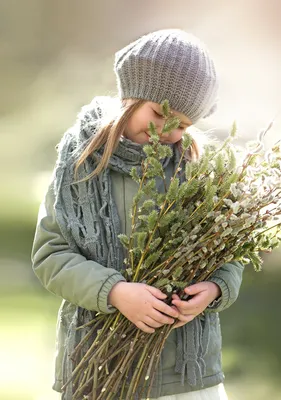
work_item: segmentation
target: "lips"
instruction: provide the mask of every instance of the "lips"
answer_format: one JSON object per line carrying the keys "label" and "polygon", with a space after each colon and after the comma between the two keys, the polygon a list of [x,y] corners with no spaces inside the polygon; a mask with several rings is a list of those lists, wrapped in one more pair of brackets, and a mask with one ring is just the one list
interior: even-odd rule
{"label": "lips", "polygon": [[147,132],[144,132],[146,136],[146,140],[148,140],[149,142],[150,137]]}

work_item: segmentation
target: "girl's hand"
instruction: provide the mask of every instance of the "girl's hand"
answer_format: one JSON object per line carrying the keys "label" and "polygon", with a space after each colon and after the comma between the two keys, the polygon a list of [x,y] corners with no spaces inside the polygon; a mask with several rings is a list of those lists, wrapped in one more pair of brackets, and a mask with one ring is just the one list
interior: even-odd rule
{"label": "girl's hand", "polygon": [[172,303],[179,312],[180,313],[178,318],[179,322],[175,324],[173,328],[177,328],[182,326],[194,319],[198,315],[203,312],[210,303],[214,300],[221,295],[221,291],[218,285],[212,282],[201,282],[190,286],[184,289],[185,293],[194,296],[189,300],[180,300],[179,296],[175,294],[172,295]]}
{"label": "girl's hand", "polygon": [[155,333],[155,328],[159,328],[165,324],[173,324],[175,320],[179,315],[179,312],[174,308],[164,303],[163,301],[167,296],[158,289],[154,287],[141,283],[131,283],[122,281],[114,285],[109,294],[108,300],[110,304],[119,310],[124,316],[138,327],[138,328],[147,333]]}

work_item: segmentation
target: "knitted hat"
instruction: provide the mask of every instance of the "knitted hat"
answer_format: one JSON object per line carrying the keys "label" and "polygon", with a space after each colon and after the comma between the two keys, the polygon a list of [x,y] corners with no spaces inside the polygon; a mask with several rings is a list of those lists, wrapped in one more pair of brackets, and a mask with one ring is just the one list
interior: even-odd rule
{"label": "knitted hat", "polygon": [[215,111],[218,88],[218,78],[213,61],[203,43],[193,36],[179,29],[164,29],[143,36],[126,46],[115,54],[114,70],[117,77],[117,83],[120,99],[137,98],[155,102],[160,104],[167,99],[171,108],[186,115],[194,123],[202,117],[207,117]]}

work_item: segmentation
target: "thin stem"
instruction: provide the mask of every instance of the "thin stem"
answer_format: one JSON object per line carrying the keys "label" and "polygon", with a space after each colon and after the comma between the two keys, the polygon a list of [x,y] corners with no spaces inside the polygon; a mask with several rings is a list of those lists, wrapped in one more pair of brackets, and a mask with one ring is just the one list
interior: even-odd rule
{"label": "thin stem", "polygon": [[88,340],[94,332],[96,328],[100,323],[102,321],[98,321],[91,329],[84,337],[75,348],[72,354],[72,357],[70,358],[74,359],[77,355],[79,351],[84,345]]}
{"label": "thin stem", "polygon": [[[97,344],[98,340],[101,335],[107,328],[111,323],[114,317],[108,317],[108,318],[101,331],[97,336],[97,337],[92,344],[89,349],[83,357],[72,373],[72,375],[68,380],[62,387],[62,390],[64,390],[68,384],[72,381],[77,373],[80,369],[92,356],[92,351]],[[109,341],[110,337],[109,336],[106,340],[97,351],[97,353],[99,353],[106,343]]]}
{"label": "thin stem", "polygon": [[98,369],[97,360],[94,364],[94,372],[93,381],[92,392],[92,396],[91,400],[96,400],[97,396],[97,392],[98,378]]}
{"label": "thin stem", "polygon": [[[147,352],[143,351],[140,357],[137,365],[132,378],[131,383],[128,389],[127,395],[126,396],[126,400],[131,400],[132,398],[134,388],[134,384],[136,377],[138,373],[138,371],[145,359],[146,353]],[[147,346],[146,344],[145,349],[147,349],[148,344]]]}
{"label": "thin stem", "polygon": [[[145,356],[151,357],[149,355],[153,353],[153,349],[152,352],[150,347],[149,352],[147,352],[148,347],[150,346],[152,342],[156,339],[155,335],[151,335],[151,336],[148,340],[148,341],[143,350],[142,354],[140,358],[141,359],[143,360],[141,364],[140,365],[138,364],[136,368],[137,375],[136,375],[134,384],[133,389],[133,393],[135,393],[135,391],[139,383],[139,380],[144,368],[143,367],[146,361]],[[134,381],[134,379],[131,380]]]}
{"label": "thin stem", "polygon": [[263,234],[269,230],[273,229],[279,226],[281,226],[281,223],[277,223],[279,224],[274,225],[270,227],[269,227],[263,231],[259,233],[255,236],[255,238],[259,237],[262,233]]}
{"label": "thin stem", "polygon": [[150,384],[147,391],[146,398],[150,398],[149,397],[152,387],[157,369],[160,359],[161,353],[165,344],[166,340],[172,329],[170,325],[168,325],[164,327],[164,329],[163,338],[157,351],[156,352],[156,361],[153,370],[153,374],[151,378]]}
{"label": "thin stem", "polygon": [[93,319],[86,323],[75,328],[77,330],[83,329],[92,325],[94,323],[99,321],[97,321],[98,319],[101,320],[103,316],[101,313],[100,315],[96,315]]}
{"label": "thin stem", "polygon": [[127,374],[129,371],[130,365],[127,365],[126,369],[124,373],[124,381],[122,386],[120,395],[119,400],[123,400],[125,390],[127,383],[127,378],[128,378]]}

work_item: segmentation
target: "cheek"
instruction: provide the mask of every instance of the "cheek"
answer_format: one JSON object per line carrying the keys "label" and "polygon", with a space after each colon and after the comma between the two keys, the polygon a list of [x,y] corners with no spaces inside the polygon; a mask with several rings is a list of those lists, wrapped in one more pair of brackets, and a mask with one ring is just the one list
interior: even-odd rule
{"label": "cheek", "polygon": [[143,132],[144,129],[143,126],[144,125],[140,119],[136,117],[130,119],[127,124],[127,131],[131,133],[132,134],[136,134],[140,132]]}
{"label": "cheek", "polygon": [[127,133],[129,133],[134,131],[134,125],[133,121],[129,120],[127,124],[126,129]]}
{"label": "cheek", "polygon": [[173,144],[174,143],[178,142],[182,138],[184,131],[180,130],[175,130],[177,131],[172,132],[170,136],[170,140]]}

